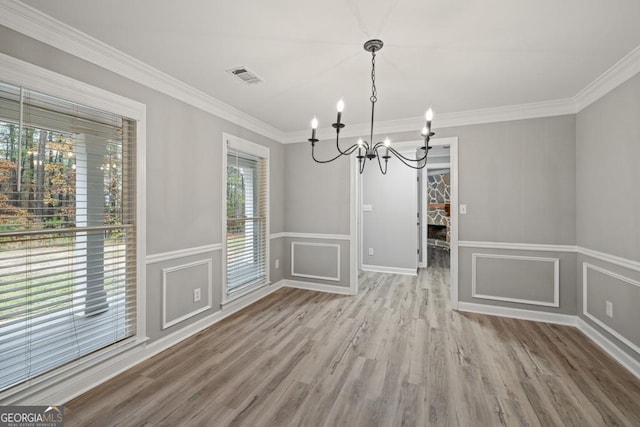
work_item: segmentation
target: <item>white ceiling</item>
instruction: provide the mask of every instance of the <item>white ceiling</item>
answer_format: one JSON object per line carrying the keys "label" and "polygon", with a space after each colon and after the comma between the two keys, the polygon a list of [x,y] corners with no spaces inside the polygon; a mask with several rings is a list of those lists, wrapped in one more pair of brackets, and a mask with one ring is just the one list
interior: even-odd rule
{"label": "white ceiling", "polygon": [[[369,121],[370,56],[361,46],[369,38],[380,38],[386,44],[377,57],[377,120],[393,120],[419,116],[430,106],[439,114],[552,100],[572,97],[640,44],[640,0],[528,0],[456,0],[325,0],[321,1],[273,0],[222,1],[218,0],[56,0],[23,0],[28,4],[286,133],[305,129],[316,114],[323,128],[335,120],[335,102],[342,96],[346,104],[343,120],[348,125]],[[224,71],[235,66],[247,66],[265,80],[263,84],[246,86]]]}

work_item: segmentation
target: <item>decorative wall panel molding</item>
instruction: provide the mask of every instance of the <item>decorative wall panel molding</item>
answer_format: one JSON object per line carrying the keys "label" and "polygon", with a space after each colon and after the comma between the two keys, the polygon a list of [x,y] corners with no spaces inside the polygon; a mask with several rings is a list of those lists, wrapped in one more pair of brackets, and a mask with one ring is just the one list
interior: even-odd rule
{"label": "decorative wall panel molding", "polygon": [[583,275],[582,274],[583,282],[583,300],[582,304],[583,310],[583,315],[595,323],[600,327],[622,342],[638,354],[640,354],[640,346],[630,340],[621,333],[605,323],[593,314],[588,311],[588,290],[589,282],[588,277],[589,270],[596,271],[612,278],[620,282],[633,287],[638,288],[640,296],[640,282],[634,280],[630,278],[583,261],[582,265]]}
{"label": "decorative wall panel molding", "polygon": [[[321,243],[301,242],[291,242],[291,275],[293,276],[310,278],[323,280],[336,281],[340,281],[340,244]],[[331,270],[335,270],[335,275],[327,275],[317,274],[314,272],[304,271],[300,271],[300,267],[296,265],[296,248],[309,247],[318,249],[323,248],[326,252],[326,248],[333,248],[335,251],[335,266],[326,266]]]}
{"label": "decorative wall panel molding", "polygon": [[[212,268],[213,260],[209,258],[204,260],[194,262],[163,269],[162,272],[162,329],[165,329],[212,308],[213,280],[213,275]],[[167,291],[170,286],[182,286],[183,282],[170,282],[170,275],[178,271],[195,268],[203,265],[207,266],[207,302],[205,306],[199,307],[192,311],[173,319],[168,319],[167,312],[167,307],[170,302],[167,298]]]}
{"label": "decorative wall panel molding", "polygon": [[[559,307],[559,279],[559,258],[536,257],[495,254],[473,253],[472,256],[472,297],[475,298],[518,303],[522,303],[541,306]],[[478,292],[478,280],[477,278],[478,260],[483,259],[498,259],[516,261],[521,262],[525,261],[536,262],[543,262],[552,263],[553,267],[553,295],[551,295],[552,301],[536,300],[521,298],[508,297],[497,295],[491,295]]]}

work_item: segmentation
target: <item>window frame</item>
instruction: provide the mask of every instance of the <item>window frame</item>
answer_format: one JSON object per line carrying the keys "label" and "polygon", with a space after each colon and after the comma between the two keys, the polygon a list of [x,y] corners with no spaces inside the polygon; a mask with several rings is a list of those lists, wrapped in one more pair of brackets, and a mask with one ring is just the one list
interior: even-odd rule
{"label": "window frame", "polygon": [[[270,278],[270,148],[235,136],[227,133],[223,133],[222,148],[222,226],[222,251],[221,268],[222,272],[221,305],[225,305],[259,289],[269,285],[271,283]],[[266,170],[265,174],[266,184],[265,243],[264,253],[265,255],[265,280],[238,289],[230,293],[227,286],[227,181],[227,157],[229,148],[240,151],[247,154],[264,159],[266,163]]]}
{"label": "window frame", "polygon": [[83,357],[74,362],[55,369],[9,388],[0,393],[0,399],[33,394],[30,390],[46,388],[48,384],[63,380],[141,344],[148,341],[146,330],[146,117],[146,105],[55,72],[4,54],[0,52],[0,74],[4,82],[68,101],[76,103],[126,117],[136,122],[135,175],[136,207],[135,212],[136,226],[136,335]]}

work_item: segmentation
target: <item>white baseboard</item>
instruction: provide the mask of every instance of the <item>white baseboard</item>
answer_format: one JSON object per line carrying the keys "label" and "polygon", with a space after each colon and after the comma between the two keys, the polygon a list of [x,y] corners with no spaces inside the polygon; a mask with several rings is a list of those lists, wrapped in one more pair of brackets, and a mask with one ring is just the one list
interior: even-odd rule
{"label": "white baseboard", "polygon": [[458,309],[459,311],[483,314],[526,320],[570,326],[576,326],[576,316],[556,313],[512,308],[465,302],[458,302]]}
{"label": "white baseboard", "polygon": [[404,275],[417,276],[417,268],[415,269],[400,268],[384,266],[366,265],[362,264],[361,269],[362,271],[375,272],[393,274],[399,274]]}
{"label": "white baseboard", "polygon": [[226,306],[222,309],[177,331],[152,342],[147,345],[143,345],[89,369],[81,370],[71,377],[56,383],[42,391],[37,392],[15,402],[7,401],[2,404],[39,405],[62,405],[72,399],[92,389],[123,372],[190,337],[265,297],[283,287],[285,281],[280,281],[271,285],[262,288],[233,303]]}
{"label": "white baseboard", "polygon": [[499,316],[527,320],[556,324],[575,327],[579,330],[609,355],[627,369],[640,380],[640,361],[631,356],[623,350],[616,344],[584,320],[578,316],[511,308],[464,302],[459,302],[459,311]]}
{"label": "white baseboard", "polygon": [[577,320],[577,328],[602,349],[622,365],[639,379],[640,379],[640,361],[632,357],[624,351],[617,345],[597,330],[583,319],[578,317]]}
{"label": "white baseboard", "polygon": [[330,285],[308,282],[303,281],[291,280],[285,279],[287,280],[283,280],[283,287],[288,287],[315,291],[345,295],[354,295],[351,289],[347,287],[338,286],[334,285]]}

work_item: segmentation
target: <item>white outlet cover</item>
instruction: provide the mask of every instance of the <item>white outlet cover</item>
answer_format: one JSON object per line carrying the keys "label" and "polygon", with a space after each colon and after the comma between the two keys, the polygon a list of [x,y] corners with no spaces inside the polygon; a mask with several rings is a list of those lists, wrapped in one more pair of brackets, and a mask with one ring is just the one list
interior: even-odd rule
{"label": "white outlet cover", "polygon": [[467,205],[465,204],[461,204],[459,207],[459,212],[462,216],[463,215],[467,214]]}
{"label": "white outlet cover", "polygon": [[278,269],[279,269],[279,259],[276,259],[275,262],[275,268]]}
{"label": "white outlet cover", "polygon": [[613,317],[613,306],[611,302],[610,301],[606,301],[606,312],[607,316],[612,317]]}
{"label": "white outlet cover", "polygon": [[368,251],[368,255],[372,256],[373,254],[374,256],[374,250],[373,248],[369,248]]}
{"label": "white outlet cover", "polygon": [[199,302],[201,298],[201,289],[199,288],[195,288],[193,292],[194,298],[194,302]]}

